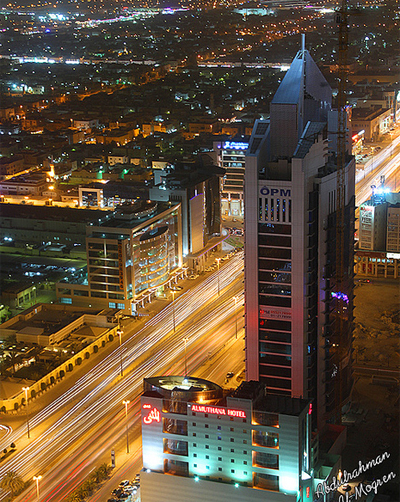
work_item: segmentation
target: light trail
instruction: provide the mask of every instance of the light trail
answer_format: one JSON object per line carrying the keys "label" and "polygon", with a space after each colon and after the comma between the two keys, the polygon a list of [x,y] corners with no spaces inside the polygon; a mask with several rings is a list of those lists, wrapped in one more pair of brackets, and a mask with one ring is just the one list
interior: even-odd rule
{"label": "light trail", "polygon": [[[104,451],[96,441],[103,440],[104,445],[118,437],[118,428],[112,426],[121,419],[123,411],[120,402],[129,395],[131,399],[141,393],[143,377],[159,374],[177,358],[182,358],[183,348],[182,335],[189,336],[188,349],[202,337],[206,337],[215,328],[235,312],[230,290],[236,281],[236,288],[242,288],[240,279],[243,265],[242,251],[221,267],[219,272],[220,300],[228,295],[228,300],[214,308],[214,303],[218,288],[217,271],[189,291],[176,298],[174,305],[177,330],[172,332],[172,304],[168,305],[122,344],[124,366],[132,369],[123,379],[119,378],[120,353],[118,347],[58,398],[30,419],[34,440],[0,467],[0,477],[10,470],[28,478],[34,473],[45,473],[41,486],[42,497],[47,496],[46,500],[57,500],[57,494],[64,486],[61,482],[66,476],[65,471],[56,469],[62,457],[73,461],[77,450],[96,448],[97,456],[91,453],[90,462],[99,457]],[[21,426],[11,434],[15,441],[22,438],[26,430]],[[27,494],[19,500],[28,501],[31,495]],[[124,328],[128,334],[134,326]],[[138,418],[131,418],[130,427]],[[38,429],[42,432],[35,438]],[[56,481],[56,495],[53,490]]]}

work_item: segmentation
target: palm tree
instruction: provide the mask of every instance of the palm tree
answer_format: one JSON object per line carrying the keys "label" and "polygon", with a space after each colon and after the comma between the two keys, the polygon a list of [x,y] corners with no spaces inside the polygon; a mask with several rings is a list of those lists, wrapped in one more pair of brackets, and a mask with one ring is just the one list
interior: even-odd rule
{"label": "palm tree", "polygon": [[24,488],[25,484],[21,476],[12,471],[8,471],[0,481],[0,488],[11,493],[12,497],[22,490]]}

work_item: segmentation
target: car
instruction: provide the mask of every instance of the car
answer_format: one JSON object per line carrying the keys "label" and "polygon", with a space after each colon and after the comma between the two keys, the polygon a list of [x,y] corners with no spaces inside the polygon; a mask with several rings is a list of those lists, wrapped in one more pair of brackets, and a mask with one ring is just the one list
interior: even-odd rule
{"label": "car", "polygon": [[109,502],[118,502],[118,499],[114,498],[110,498],[106,501]]}
{"label": "car", "polygon": [[128,499],[126,498],[130,497],[130,493],[125,492],[121,493],[118,497],[118,500]]}
{"label": "car", "polygon": [[138,485],[134,484],[136,485],[131,485],[124,488],[124,492],[129,494],[132,493],[136,492],[138,489],[139,488]]}
{"label": "car", "polygon": [[226,375],[226,379],[229,379],[233,377],[234,375],[234,373],[232,372],[228,372]]}
{"label": "car", "polygon": [[123,480],[119,483],[119,487],[123,488],[124,487],[130,485],[130,481],[128,480]]}
{"label": "car", "polygon": [[368,279],[359,279],[358,282],[361,283],[370,283],[372,282]]}
{"label": "car", "polygon": [[191,280],[195,280],[198,276],[198,275],[193,274],[189,276],[188,279]]}

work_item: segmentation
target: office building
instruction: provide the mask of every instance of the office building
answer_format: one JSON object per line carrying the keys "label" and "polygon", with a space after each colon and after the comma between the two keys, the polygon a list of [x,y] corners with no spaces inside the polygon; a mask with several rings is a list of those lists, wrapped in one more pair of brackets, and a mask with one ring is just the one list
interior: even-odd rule
{"label": "office building", "polygon": [[245,156],[249,140],[249,136],[237,135],[231,139],[214,142],[213,148],[217,158],[217,162],[219,166],[226,170],[222,180],[221,195],[221,215],[238,216],[242,217],[244,213],[243,188],[244,184],[245,164]]}
{"label": "office building", "polygon": [[161,294],[179,275],[187,273],[183,270],[180,204],[160,203],[147,201],[119,206],[114,212],[109,213],[87,225],[86,232],[87,266],[87,277],[83,277],[79,284],[57,283],[57,297],[61,303],[107,308],[118,308],[129,314],[136,314],[138,306],[142,306],[157,294]]}
{"label": "office building", "polygon": [[204,155],[197,161],[187,161],[154,171],[154,186],[149,189],[149,197],[152,201],[169,202],[174,204],[181,203],[181,218],[183,255],[188,266],[193,270],[198,271],[203,269],[207,255],[215,248],[219,246],[222,240],[221,233],[220,179],[225,171],[211,164],[211,159]]}
{"label": "office building", "polygon": [[141,403],[143,471],[141,475],[141,501],[146,502],[188,502],[219,502],[223,500],[242,502],[265,501],[275,502],[313,500],[314,484],[311,462],[311,421],[312,407],[310,401],[283,396],[269,395],[264,385],[257,382],[244,382],[234,391],[225,396],[222,388],[212,382],[188,376],[166,376],[145,379]]}
{"label": "office building", "polygon": [[[336,254],[336,208],[337,174],[336,152],[330,147],[330,140],[334,133],[328,125],[331,109],[331,89],[307,50],[302,49],[297,54],[272,100],[270,121],[256,121],[246,156],[245,193],[245,304],[246,340],[246,380],[262,380],[270,393],[313,400],[316,419],[313,424],[322,428],[327,421],[333,421],[340,411],[340,406],[349,396],[351,389],[351,339],[353,303],[354,220],[355,166],[354,159],[347,152],[344,173],[345,178],[344,275],[341,291],[337,290],[335,276]],[[344,302],[340,351],[339,347],[336,315],[338,302]]]}
{"label": "office building", "polygon": [[358,232],[359,238],[355,260],[356,264],[355,269],[356,273],[367,276],[380,277],[389,277],[398,278],[400,275],[400,194],[396,193],[390,193],[385,187],[373,188],[373,193],[371,199],[360,205],[359,212],[359,228]]}

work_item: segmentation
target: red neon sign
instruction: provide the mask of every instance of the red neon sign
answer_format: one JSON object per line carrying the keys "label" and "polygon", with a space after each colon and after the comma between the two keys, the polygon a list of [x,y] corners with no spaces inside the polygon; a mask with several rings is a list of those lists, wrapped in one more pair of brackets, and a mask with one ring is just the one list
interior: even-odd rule
{"label": "red neon sign", "polygon": [[310,403],[309,406],[308,414],[311,415],[312,413],[312,403]]}
{"label": "red neon sign", "polygon": [[224,415],[232,417],[245,418],[246,418],[246,414],[244,411],[240,410],[236,410],[209,406],[199,405],[192,405],[192,411],[195,412],[199,412],[220,415]]}
{"label": "red neon sign", "polygon": [[309,498],[310,496],[310,487],[306,487],[306,497]]}
{"label": "red neon sign", "polygon": [[[154,421],[159,423],[161,419],[159,410],[154,407],[149,411],[148,415],[143,417],[143,422],[146,424],[150,424],[154,422]],[[143,408],[147,407],[150,405],[143,405]]]}
{"label": "red neon sign", "polygon": [[150,409],[151,407],[151,405],[149,404],[144,404],[143,407],[145,409]]}

